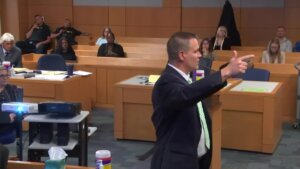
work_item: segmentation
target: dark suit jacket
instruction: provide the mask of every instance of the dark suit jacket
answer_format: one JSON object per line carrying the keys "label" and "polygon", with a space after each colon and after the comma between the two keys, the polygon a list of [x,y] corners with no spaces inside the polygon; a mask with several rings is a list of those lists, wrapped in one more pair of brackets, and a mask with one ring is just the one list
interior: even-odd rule
{"label": "dark suit jacket", "polygon": [[9,54],[8,57],[4,61],[5,57],[5,54],[4,54],[2,45],[0,45],[0,62],[6,61],[10,61],[13,66],[16,67],[22,67],[22,62],[21,51],[18,47],[14,46],[9,52],[8,50]]}
{"label": "dark suit jacket", "polygon": [[[151,164],[151,169],[198,169],[202,168],[198,165],[199,160],[197,154],[197,149],[200,138],[201,130],[201,126],[198,113],[197,103],[222,88],[227,83],[222,83],[220,72],[216,72],[208,77],[189,85],[188,83],[176,70],[169,66],[168,65],[155,85],[153,90],[152,99],[154,109],[154,113],[152,117],[152,120],[156,130],[157,140]],[[211,139],[211,120],[203,102],[202,102]],[[211,155],[208,159],[210,164]]]}
{"label": "dark suit jacket", "polygon": [[[125,57],[125,54],[122,46],[118,44],[114,43],[113,45],[112,52],[116,54],[116,55],[113,56],[115,57]],[[104,44],[103,44],[99,47],[98,51],[97,56],[111,56],[109,55],[108,54],[108,44],[106,43]]]}
{"label": "dark suit jacket", "polygon": [[[225,38],[222,46],[222,50],[230,50],[231,48],[231,42],[229,38]],[[213,48],[216,38],[216,37],[212,37],[214,38],[211,38],[211,45]],[[213,50],[220,50],[220,46],[218,46]]]}

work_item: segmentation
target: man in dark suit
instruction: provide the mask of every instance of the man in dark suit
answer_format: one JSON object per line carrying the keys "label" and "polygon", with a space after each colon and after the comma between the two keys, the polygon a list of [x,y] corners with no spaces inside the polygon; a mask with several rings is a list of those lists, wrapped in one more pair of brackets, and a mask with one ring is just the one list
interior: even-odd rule
{"label": "man in dark suit", "polygon": [[205,106],[201,101],[219,90],[226,85],[226,80],[232,76],[239,73],[244,73],[247,68],[247,62],[243,60],[250,59],[253,55],[244,56],[238,58],[236,51],[228,66],[204,79],[191,83],[189,73],[198,68],[198,63],[201,56],[199,52],[199,45],[195,34],[183,32],[179,32],[172,35],[167,44],[167,48],[169,60],[168,64],[155,85],[153,91],[152,99],[154,111],[152,118],[153,123],[155,127],[157,139],[151,164],[151,169],[209,169],[211,161],[212,145],[211,120]]}
{"label": "man in dark suit", "polygon": [[0,60],[1,64],[3,61],[10,61],[12,66],[15,67],[22,67],[22,63],[21,50],[17,47],[14,44],[14,38],[12,34],[8,33],[5,33],[1,36],[0,41]]}

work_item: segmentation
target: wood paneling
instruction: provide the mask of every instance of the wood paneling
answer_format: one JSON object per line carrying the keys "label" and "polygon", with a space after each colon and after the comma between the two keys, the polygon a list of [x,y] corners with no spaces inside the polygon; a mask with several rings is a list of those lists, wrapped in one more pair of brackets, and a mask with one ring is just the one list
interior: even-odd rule
{"label": "wood paneling", "polygon": [[108,25],[108,7],[102,7],[84,6],[73,6],[73,14],[74,24],[79,25]]}
{"label": "wood paneling", "polygon": [[298,7],[299,6],[298,8],[294,7],[296,8],[286,8],[285,11],[285,24],[287,28],[298,28],[298,32],[300,27],[300,22],[296,20],[299,20],[300,12],[300,8],[299,10],[300,5],[299,3]]}
{"label": "wood paneling", "polygon": [[276,33],[276,27],[272,28],[260,28],[254,29],[248,28],[244,28],[240,30],[240,34],[242,39],[242,44],[245,45],[252,45],[267,46],[268,43],[270,39],[274,38]]}
{"label": "wood paneling", "polygon": [[284,8],[243,8],[241,12],[241,19],[242,17],[241,24],[241,28],[250,28],[254,29],[267,28],[273,28],[274,30],[274,34],[275,36],[276,27],[280,25],[284,25],[284,18],[285,20],[284,13]]}
{"label": "wood paneling", "polygon": [[[17,8],[18,10],[18,0],[5,0],[2,2],[3,8],[3,12],[2,10],[3,17],[1,18],[2,24],[2,31],[3,33],[8,32],[12,33],[16,38],[17,40],[20,35],[19,34],[19,14]],[[10,10],[12,9],[17,9],[15,10]]]}
{"label": "wood paneling", "polygon": [[221,13],[221,9],[219,8],[183,8],[182,11],[182,27],[207,27],[212,27],[215,31],[218,24]]}
{"label": "wood paneling", "polygon": [[[62,25],[64,18],[69,18],[73,20],[75,27],[82,31],[91,33],[93,42],[99,37],[104,27],[110,26],[117,36],[156,37],[167,37],[177,31],[190,31],[195,33],[202,37],[212,37],[215,33],[222,10],[222,6],[210,7],[187,7],[181,8],[182,0],[162,0],[162,7],[152,7],[98,6],[73,6],[73,0],[10,0],[3,1],[11,4],[19,2],[11,7],[3,7],[9,10],[19,4],[19,14],[14,12],[6,18],[2,17],[4,30],[11,32],[18,38],[23,38],[26,32],[33,21],[33,16],[38,13],[45,16],[46,22],[53,30],[58,26]],[[269,40],[275,36],[276,28],[279,24],[287,27],[287,36],[294,42],[299,39],[300,25],[297,18],[300,14],[300,2],[297,0],[284,0],[284,8],[268,7],[254,8],[240,8],[241,3],[235,3],[234,10],[236,24],[240,32],[243,45],[265,45]],[[19,16],[19,24],[16,16]]]}
{"label": "wood paneling", "polygon": [[181,6],[182,0],[163,0],[163,7],[172,7],[181,8]]}
{"label": "wood paneling", "polygon": [[28,24],[29,22],[28,28],[34,21],[34,16],[37,14],[43,15],[45,17],[45,21],[50,27],[53,30],[58,26],[62,25],[64,21],[65,18],[70,18],[72,21],[73,15],[73,1],[71,0],[62,0],[46,1],[32,0],[28,0]]}
{"label": "wood paneling", "polygon": [[146,37],[169,37],[175,32],[180,31],[180,28],[178,27],[165,27],[147,26],[142,27],[140,26],[127,26],[126,29],[126,36]]}
{"label": "wood paneling", "polygon": [[180,9],[174,8],[146,8],[142,7],[144,8],[126,8],[126,25],[129,26],[150,26],[171,27],[179,27],[180,25],[180,20],[179,22],[180,14]]}
{"label": "wood paneling", "polygon": [[125,22],[126,18],[125,19],[126,14],[126,10],[125,7],[110,7],[109,10],[109,25],[114,26],[125,26]]}
{"label": "wood paneling", "polygon": [[300,7],[300,1],[298,0],[285,0],[285,8],[289,8]]}

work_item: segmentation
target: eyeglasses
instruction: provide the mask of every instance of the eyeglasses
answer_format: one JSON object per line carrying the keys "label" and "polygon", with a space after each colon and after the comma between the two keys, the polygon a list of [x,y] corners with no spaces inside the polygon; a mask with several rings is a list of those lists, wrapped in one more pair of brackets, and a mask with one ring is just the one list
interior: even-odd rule
{"label": "eyeglasses", "polygon": [[9,78],[10,76],[11,75],[5,74],[0,74],[0,78]]}

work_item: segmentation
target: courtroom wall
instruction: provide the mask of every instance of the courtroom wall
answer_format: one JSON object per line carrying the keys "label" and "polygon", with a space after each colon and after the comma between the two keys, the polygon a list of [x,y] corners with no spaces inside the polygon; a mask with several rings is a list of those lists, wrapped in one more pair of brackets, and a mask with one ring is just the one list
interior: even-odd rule
{"label": "courtroom wall", "polygon": [[[101,33],[102,29],[106,26],[110,26],[117,36],[159,37],[167,37],[176,31],[190,31],[196,33],[201,37],[210,37],[214,35],[222,11],[222,7],[225,0],[127,0],[19,0],[19,22],[18,24],[20,37],[24,37],[24,33],[32,23],[34,15],[38,13],[45,16],[47,22],[53,30],[58,26],[62,24],[65,18],[70,18],[73,22],[74,26],[85,32],[91,32],[94,41]],[[241,35],[243,45],[265,45],[268,40],[274,37],[276,26],[281,25],[286,26],[288,31],[288,35],[294,42],[300,38],[300,22],[297,20],[300,15],[300,0],[231,0],[234,10],[237,25]]]}

